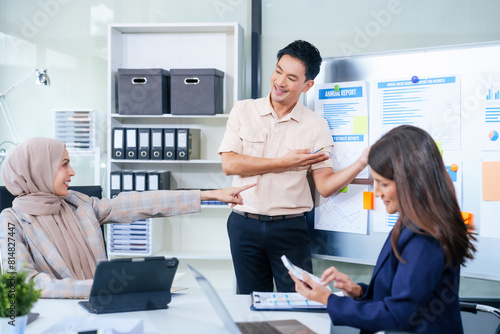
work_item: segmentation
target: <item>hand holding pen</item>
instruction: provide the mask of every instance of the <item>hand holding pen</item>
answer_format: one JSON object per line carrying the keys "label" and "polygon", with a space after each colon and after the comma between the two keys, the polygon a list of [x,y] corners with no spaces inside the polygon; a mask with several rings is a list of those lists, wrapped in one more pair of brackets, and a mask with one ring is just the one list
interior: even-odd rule
{"label": "hand holding pen", "polygon": [[318,151],[317,154],[311,154],[310,149],[296,149],[288,152],[283,156],[277,160],[277,166],[281,167],[284,170],[291,168],[309,166],[330,159],[330,155],[326,152],[322,152]]}
{"label": "hand holding pen", "polygon": [[325,149],[326,148],[333,147],[333,145],[328,145],[323,147],[322,147],[316,150],[309,152],[309,154],[314,154],[319,152]]}

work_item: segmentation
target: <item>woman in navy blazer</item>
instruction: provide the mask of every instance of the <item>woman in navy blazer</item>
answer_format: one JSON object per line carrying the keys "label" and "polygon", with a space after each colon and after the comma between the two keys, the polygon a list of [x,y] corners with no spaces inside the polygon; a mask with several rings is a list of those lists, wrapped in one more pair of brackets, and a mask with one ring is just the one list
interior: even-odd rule
{"label": "woman in navy blazer", "polygon": [[[420,128],[404,125],[393,129],[374,144],[370,151],[369,162],[375,182],[374,193],[383,200],[388,214],[399,213],[399,218],[381,250],[369,285],[355,283],[345,274],[330,266],[322,275],[323,284],[318,284],[304,273],[304,283],[293,276],[296,286],[296,290],[307,298],[327,305],[327,311],[335,325],[345,325],[360,328],[362,334],[384,330],[394,330],[427,333],[463,333],[458,297],[460,266],[473,257],[475,237],[464,222],[457,202],[453,185],[443,163],[439,150],[430,135]],[[332,293],[324,286],[333,281],[335,286],[345,294],[343,298]]]}

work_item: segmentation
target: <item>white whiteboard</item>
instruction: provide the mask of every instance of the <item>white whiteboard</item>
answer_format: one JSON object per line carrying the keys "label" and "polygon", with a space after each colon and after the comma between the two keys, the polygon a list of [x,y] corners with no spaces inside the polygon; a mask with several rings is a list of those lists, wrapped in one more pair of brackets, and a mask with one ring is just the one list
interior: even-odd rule
{"label": "white whiteboard", "polygon": [[[455,124],[454,133],[442,133],[442,138],[434,139],[442,142],[444,164],[456,163],[459,167],[460,172],[455,183],[462,211],[474,213],[474,224],[479,235],[477,244],[478,252],[475,260],[469,262],[462,272],[463,276],[500,280],[500,201],[483,201],[483,162],[500,161],[500,140],[492,140],[495,133],[500,133],[500,43],[483,43],[439,48],[411,50],[324,59],[320,73],[316,79],[316,83],[331,84],[356,81],[364,81],[368,89],[369,111],[369,131],[370,143],[374,143],[386,129],[380,125],[380,111],[372,103],[381,103],[381,82],[410,81],[415,76],[422,80],[430,80],[453,77],[456,81],[456,86],[449,85],[447,90],[443,85],[443,94],[450,95],[450,108],[436,107],[435,113],[450,124]],[[376,232],[374,221],[378,219],[372,210],[368,215],[367,227],[368,235],[320,230],[314,230],[312,235],[313,251],[316,257],[367,264],[374,264],[380,249],[387,236],[387,232]],[[306,96],[306,103],[309,108],[314,109],[315,101],[315,93],[311,89]],[[427,129],[435,138],[439,135]],[[437,105],[429,103],[426,108]],[[431,119],[430,124],[437,121]]]}

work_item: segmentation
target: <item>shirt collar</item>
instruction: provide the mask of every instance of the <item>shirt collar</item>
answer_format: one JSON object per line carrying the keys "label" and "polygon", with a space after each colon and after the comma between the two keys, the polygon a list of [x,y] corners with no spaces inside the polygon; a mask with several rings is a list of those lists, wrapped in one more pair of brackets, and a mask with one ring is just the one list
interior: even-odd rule
{"label": "shirt collar", "polygon": [[[303,105],[299,98],[296,104],[292,111],[279,121],[287,121],[291,119],[292,119],[299,123],[302,117],[303,113]],[[270,92],[265,100],[265,108],[263,108],[260,112],[260,116],[265,116],[270,114],[274,117],[277,118],[277,116],[271,104],[270,99]]]}

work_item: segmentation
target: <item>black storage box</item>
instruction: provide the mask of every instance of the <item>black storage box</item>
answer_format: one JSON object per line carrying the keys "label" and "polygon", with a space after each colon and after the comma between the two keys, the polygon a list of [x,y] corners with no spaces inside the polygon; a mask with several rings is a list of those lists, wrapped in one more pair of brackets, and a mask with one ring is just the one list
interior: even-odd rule
{"label": "black storage box", "polygon": [[216,69],[170,69],[171,84],[170,88],[171,100],[171,113],[174,115],[211,115],[223,113],[223,82],[224,72]]}
{"label": "black storage box", "polygon": [[120,68],[118,71],[118,113],[124,115],[159,115],[169,113],[169,71],[160,68],[146,69],[124,69]]}

